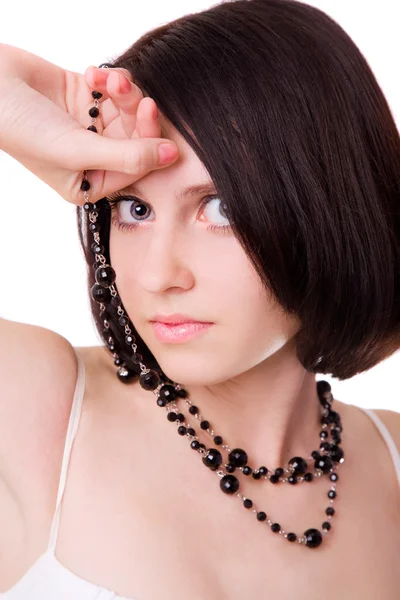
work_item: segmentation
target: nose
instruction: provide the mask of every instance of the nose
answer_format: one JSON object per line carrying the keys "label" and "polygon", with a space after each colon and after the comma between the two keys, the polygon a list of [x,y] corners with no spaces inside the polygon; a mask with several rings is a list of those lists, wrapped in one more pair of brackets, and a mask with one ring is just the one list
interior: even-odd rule
{"label": "nose", "polygon": [[187,236],[182,232],[178,232],[177,228],[172,226],[167,226],[159,227],[157,231],[149,232],[148,238],[145,242],[146,246],[141,248],[143,252],[142,262],[138,274],[139,282],[143,289],[150,293],[160,293],[172,288],[177,288],[183,290],[188,290],[193,286],[194,280],[194,276],[190,264],[190,254],[187,243]]}

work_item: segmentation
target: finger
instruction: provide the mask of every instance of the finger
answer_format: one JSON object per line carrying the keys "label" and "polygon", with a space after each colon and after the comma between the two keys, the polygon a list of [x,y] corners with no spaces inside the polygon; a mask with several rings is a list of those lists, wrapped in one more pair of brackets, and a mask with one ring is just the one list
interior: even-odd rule
{"label": "finger", "polygon": [[137,137],[143,138],[150,137],[161,137],[161,126],[158,113],[158,108],[154,100],[149,97],[143,98],[138,107],[136,117],[136,129],[135,133]]}
{"label": "finger", "polygon": [[143,97],[142,91],[135,85],[119,72],[114,72],[109,75],[107,82],[107,90],[116,107],[119,111],[119,116],[122,128],[126,136],[131,138],[136,127],[137,111],[139,105]]}
{"label": "finger", "polygon": [[[99,69],[90,65],[84,74],[85,80],[88,86],[92,89],[98,91],[104,96],[100,99],[101,107],[102,121],[105,128],[115,119],[120,115],[119,110],[121,102],[125,113],[129,103],[137,104],[144,95],[138,86],[134,84],[130,72],[126,69],[119,68],[111,69]],[[131,83],[131,91],[125,94],[120,92],[119,85],[120,81],[117,73],[122,75],[124,81]],[[110,83],[107,82],[110,77]]]}
{"label": "finger", "polygon": [[89,87],[96,90],[96,86],[102,86],[104,91],[104,97],[107,98],[108,97],[106,87],[107,80],[109,75],[113,72],[119,72],[134,85],[134,82],[131,73],[127,69],[119,68],[100,68],[93,66],[89,66],[84,73],[84,77]]}
{"label": "finger", "polygon": [[61,160],[65,160],[64,166],[72,170],[91,170],[95,169],[116,171],[135,176],[138,180],[151,170],[166,166],[160,162],[158,152],[159,146],[164,143],[172,145],[176,155],[166,164],[170,164],[176,160],[179,152],[176,144],[165,138],[149,138],[125,140],[108,138],[96,135],[83,129],[76,129],[71,135],[69,145],[63,144],[63,156]]}

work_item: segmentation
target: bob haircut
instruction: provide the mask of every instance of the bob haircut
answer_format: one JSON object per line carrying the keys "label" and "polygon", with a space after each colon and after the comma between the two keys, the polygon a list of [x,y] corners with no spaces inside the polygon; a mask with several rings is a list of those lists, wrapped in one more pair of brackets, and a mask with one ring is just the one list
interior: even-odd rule
{"label": "bob haircut", "polygon": [[[151,96],[165,116],[191,146],[208,171],[226,208],[235,234],[266,288],[286,312],[301,318],[301,328],[296,335],[296,355],[306,370],[316,373],[329,373],[341,381],[369,369],[398,350],[400,333],[400,137],[386,98],[362,53],[341,26],[321,10],[296,0],[228,0],[201,12],[190,14],[147,32],[110,64],[127,69],[145,96]],[[94,255],[88,240],[92,240],[83,206],[76,207],[80,239],[87,260],[89,288],[95,283],[93,269]],[[110,325],[117,351],[133,375],[140,373],[117,317],[111,318]],[[107,197],[96,203],[106,209],[98,211],[104,255],[110,265],[109,244],[110,220]],[[162,373],[158,363],[133,326],[129,323],[145,365]],[[108,338],[97,302],[90,298],[95,324],[104,341]],[[112,314],[112,305],[107,305],[106,315]]]}

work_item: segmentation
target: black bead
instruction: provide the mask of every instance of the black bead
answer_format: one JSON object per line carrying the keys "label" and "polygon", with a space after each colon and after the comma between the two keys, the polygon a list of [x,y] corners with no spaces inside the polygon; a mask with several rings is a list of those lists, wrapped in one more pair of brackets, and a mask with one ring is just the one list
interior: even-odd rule
{"label": "black bead", "polygon": [[161,387],[159,391],[159,395],[164,398],[167,402],[170,402],[176,399],[176,393],[175,389],[172,385],[166,384]]}
{"label": "black bead", "polygon": [[83,207],[85,211],[89,211],[92,210],[92,205],[93,207],[92,203],[88,202],[85,202],[84,206],[83,204]]}
{"label": "black bead", "polygon": [[268,472],[268,468],[264,466],[262,466],[258,469],[258,473],[259,472],[261,476],[265,476]]}
{"label": "black bead", "polygon": [[331,392],[331,385],[325,380],[320,380],[316,382],[317,389],[317,393],[320,398],[322,398],[323,394],[327,394]]}
{"label": "black bead", "polygon": [[191,443],[191,448],[195,450],[199,450],[198,449],[200,446],[199,442],[197,440],[193,440]]}
{"label": "black bead", "polygon": [[93,99],[100,99],[103,95],[103,94],[97,91],[93,91],[91,92]]}
{"label": "black bead", "polygon": [[185,420],[184,414],[182,413],[177,413],[177,418],[180,422],[184,422]]}
{"label": "black bead", "polygon": [[95,275],[95,279],[98,284],[104,287],[109,287],[114,283],[116,279],[116,275],[115,271],[111,266],[107,265],[108,266],[101,266],[96,270]]}
{"label": "black bead", "polygon": [[131,334],[127,334],[125,337],[125,342],[127,345],[131,345],[135,340],[135,339]]}
{"label": "black bead", "polygon": [[95,243],[92,248],[94,253],[97,254],[103,254],[105,249],[103,245]]}
{"label": "black bead", "polygon": [[97,107],[93,107],[89,109],[88,113],[90,117],[95,118],[99,115],[99,109]]}
{"label": "black bead", "polygon": [[321,456],[318,460],[315,461],[315,468],[321,469],[323,473],[328,473],[331,469],[333,465],[331,460],[329,457],[325,456]]}
{"label": "black bead", "polygon": [[119,366],[121,366],[123,364],[123,360],[119,357],[116,357],[114,361],[114,365]]}
{"label": "black bead", "polygon": [[111,296],[109,288],[105,288],[97,284],[94,284],[91,289],[90,292],[91,296],[93,300],[99,303],[106,303],[109,301]]}
{"label": "black bead", "polygon": [[156,401],[157,405],[160,407],[165,407],[167,405],[167,401],[163,398],[162,397],[158,397]]}
{"label": "black bead", "polygon": [[220,487],[223,492],[227,494],[233,494],[237,492],[239,488],[239,482],[237,478],[233,475],[229,474],[230,475],[225,475],[221,478],[220,483]]}
{"label": "black bead", "polygon": [[228,464],[225,467],[227,472],[230,473],[232,473],[236,471],[236,467],[234,465]]}
{"label": "black bead", "polygon": [[327,521],[326,521],[322,523],[322,528],[327,531],[329,531],[331,528],[331,523],[330,523]]}
{"label": "black bead", "polygon": [[204,449],[206,449],[206,445],[204,443],[200,443],[199,446],[200,447]]}
{"label": "black bead", "polygon": [[340,446],[335,445],[332,450],[330,454],[330,458],[335,462],[339,462],[343,459],[344,455],[342,448],[340,448]]}
{"label": "black bead", "polygon": [[158,387],[159,383],[159,377],[156,371],[152,370],[151,369],[148,373],[140,375],[139,380],[140,385],[144,390],[149,391],[154,390]]}
{"label": "black bead", "polygon": [[287,539],[289,542],[293,542],[297,540],[297,535],[294,533],[292,532],[287,534]]}
{"label": "black bead", "polygon": [[186,398],[188,395],[187,391],[185,389],[181,388],[182,389],[176,390],[176,392],[178,397],[182,398]]}
{"label": "black bead", "polygon": [[195,430],[191,427],[189,427],[188,430],[188,434],[192,436],[196,435],[195,434]]}
{"label": "black bead", "polygon": [[256,471],[253,471],[252,475],[253,479],[258,480],[261,478],[261,475],[258,470],[254,470]]}
{"label": "black bead", "polygon": [[97,67],[100,68],[106,67],[109,68],[115,68],[115,65],[111,64],[113,63],[104,62],[102,63]]}
{"label": "black bead", "polygon": [[276,533],[280,531],[281,527],[280,524],[276,523],[273,523],[271,526],[271,530]]}
{"label": "black bead", "polygon": [[273,474],[270,477],[270,482],[274,484],[278,483],[279,481],[279,477],[277,475]]}
{"label": "black bead", "polygon": [[330,480],[335,482],[336,481],[339,479],[339,475],[336,473],[331,473],[329,477],[330,477]]}
{"label": "black bead", "polygon": [[327,515],[330,515],[331,516],[335,514],[335,509],[332,507],[327,507],[325,511]]}
{"label": "black bead", "polygon": [[327,424],[333,423],[336,425],[340,425],[341,423],[341,418],[338,412],[337,412],[333,410],[329,410],[329,412],[327,416],[328,422],[327,420]]}
{"label": "black bead", "polygon": [[320,452],[319,452],[315,450],[311,453],[311,457],[315,460],[317,460],[320,456]]}
{"label": "black bead", "polygon": [[337,495],[336,491],[332,490],[330,490],[327,495],[331,499],[333,499],[337,497]]}
{"label": "black bead", "polygon": [[277,475],[279,477],[283,476],[284,472],[285,471],[281,468],[276,468],[275,471],[275,475]]}
{"label": "black bead", "polygon": [[309,472],[307,472],[306,474],[305,472],[304,479],[305,481],[309,482],[313,481],[314,475],[313,477],[313,473]]}
{"label": "black bead", "polygon": [[322,442],[320,445],[320,449],[323,451],[328,452],[330,452],[333,446],[330,442]]}
{"label": "black bead", "polygon": [[120,381],[124,383],[128,383],[132,380],[135,375],[135,373],[134,372],[124,368],[117,371],[117,375]]}
{"label": "black bead", "polygon": [[204,421],[201,421],[200,425],[201,429],[206,430],[210,427],[210,423],[206,420],[202,420]]}
{"label": "black bead", "polygon": [[248,458],[248,457],[245,451],[239,448],[235,448],[230,452],[229,457],[229,462],[237,467],[243,467],[247,464]]}
{"label": "black bead", "polygon": [[259,511],[256,516],[258,521],[265,521],[267,518],[267,514],[263,511]]}
{"label": "black bead", "polygon": [[246,465],[243,469],[243,474],[247,476],[252,474],[252,468],[250,466]]}
{"label": "black bead", "polygon": [[182,426],[179,426],[177,430],[180,436],[181,435],[186,435],[187,431],[187,428],[186,427],[181,425]]}
{"label": "black bead", "polygon": [[191,405],[188,410],[190,414],[194,415],[198,413],[198,408],[197,406]]}
{"label": "black bead", "polygon": [[304,535],[306,539],[306,546],[313,548],[318,547],[322,542],[322,535],[319,530],[312,528],[307,530],[304,534]]}
{"label": "black bead", "polygon": [[90,183],[87,179],[83,179],[81,183],[80,189],[83,191],[88,191],[90,188],[91,187]]}
{"label": "black bead", "polygon": [[223,443],[223,438],[221,436],[217,435],[218,436],[214,436],[214,443],[217,445],[222,445]]}
{"label": "black bead", "polygon": [[252,500],[247,498],[245,498],[243,502],[244,507],[248,509],[251,508],[252,508],[253,504]]}
{"label": "black bead", "polygon": [[111,300],[111,304],[112,306],[117,307],[121,306],[121,300],[119,296],[117,295],[118,296],[113,296]]}
{"label": "black bead", "polygon": [[288,482],[293,485],[298,483],[297,477],[293,475],[292,475],[288,477]]}
{"label": "black bead", "polygon": [[97,128],[93,125],[89,125],[91,126],[87,127],[87,130],[97,133]]}
{"label": "black bead", "polygon": [[322,430],[320,433],[320,438],[323,439],[327,439],[328,435],[328,432],[326,430]]}
{"label": "black bead", "polygon": [[123,315],[121,315],[118,320],[119,325],[123,327],[126,327],[124,326],[128,325],[129,321],[127,317]]}
{"label": "black bead", "polygon": [[292,474],[295,475],[301,475],[305,473],[307,469],[307,462],[301,457],[297,456],[289,460],[288,465],[293,467],[293,470]]}
{"label": "black bead", "polygon": [[209,468],[213,471],[217,470],[220,466],[222,463],[222,456],[218,449],[212,448],[210,448],[206,456],[203,457],[203,463]]}
{"label": "black bead", "polygon": [[175,412],[174,411],[170,411],[167,415],[167,420],[169,420],[171,422],[175,422],[177,420],[177,416]]}

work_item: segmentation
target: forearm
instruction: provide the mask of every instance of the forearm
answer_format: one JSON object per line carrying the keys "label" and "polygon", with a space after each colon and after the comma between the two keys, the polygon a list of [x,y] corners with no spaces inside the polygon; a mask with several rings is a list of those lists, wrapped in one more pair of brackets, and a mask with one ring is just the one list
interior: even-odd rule
{"label": "forearm", "polygon": [[63,99],[60,96],[60,91],[65,89],[64,78],[65,80],[65,70],[58,66],[32,53],[18,47],[2,43],[0,43],[0,91],[6,92],[16,79],[24,81],[28,85],[58,104],[61,104]]}

